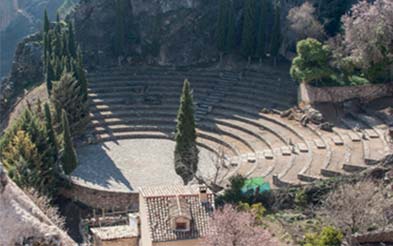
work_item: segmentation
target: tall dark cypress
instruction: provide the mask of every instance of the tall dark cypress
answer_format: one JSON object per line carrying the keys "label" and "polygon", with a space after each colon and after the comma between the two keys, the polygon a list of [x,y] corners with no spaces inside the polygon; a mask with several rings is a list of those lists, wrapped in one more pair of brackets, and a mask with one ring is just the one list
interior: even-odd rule
{"label": "tall dark cypress", "polygon": [[78,47],[77,51],[76,70],[77,79],[79,83],[81,96],[83,101],[86,102],[88,98],[88,82],[86,76],[85,71],[83,67],[83,56],[80,47]]}
{"label": "tall dark cypress", "polygon": [[47,89],[48,95],[50,95],[52,90],[52,81],[56,80],[55,72],[53,66],[52,62],[49,59],[46,63],[46,77],[45,77]]}
{"label": "tall dark cypress", "polygon": [[235,13],[234,4],[232,0],[229,0],[228,11],[227,20],[227,24],[226,43],[226,52],[229,52],[233,50],[235,46],[236,33],[235,32],[236,26]]}
{"label": "tall dark cypress", "polygon": [[54,128],[53,130],[53,125],[51,113],[50,108],[48,103],[45,103],[44,107],[45,123],[47,133],[48,137],[48,143],[51,147],[52,145],[52,155],[54,160],[57,160],[58,156],[58,146],[56,138]]}
{"label": "tall dark cypress", "polygon": [[61,160],[63,168],[64,171],[67,175],[72,173],[75,169],[77,166],[77,156],[73,145],[67,114],[63,109],[62,114],[62,120],[63,138],[63,142]]}
{"label": "tall dark cypress", "polygon": [[271,54],[273,58],[274,62],[275,67],[277,63],[277,59],[279,54],[279,50],[281,46],[282,39],[281,32],[281,17],[280,8],[278,5],[275,7],[274,16],[274,21],[272,37],[271,42]]}
{"label": "tall dark cypress", "polygon": [[217,48],[222,54],[226,49],[227,34],[228,28],[227,29],[228,12],[228,1],[230,0],[220,0],[219,8],[219,12],[217,24],[216,39],[217,44]]}
{"label": "tall dark cypress", "polygon": [[68,23],[68,50],[70,55],[75,58],[76,56],[76,47],[74,33],[74,29],[72,23]]}
{"label": "tall dark cypress", "polygon": [[267,19],[268,11],[268,5],[267,0],[261,0],[260,3],[260,9],[258,25],[258,33],[257,42],[256,55],[260,58],[261,58],[265,57],[266,53],[266,33],[267,23],[268,17]]}
{"label": "tall dark cypress", "polygon": [[115,48],[115,52],[117,56],[121,56],[124,52],[125,40],[126,42],[125,35],[125,7],[124,0],[115,0],[116,15],[115,44],[114,42]]}
{"label": "tall dark cypress", "polygon": [[43,42],[44,48],[43,52],[44,58],[44,62],[43,60],[44,66],[48,61],[50,41],[49,37],[50,23],[47,12],[47,10],[45,10],[44,13],[44,17],[43,34]]}
{"label": "tall dark cypress", "polygon": [[243,56],[248,57],[249,61],[254,54],[256,43],[255,27],[256,21],[256,4],[255,0],[245,0],[244,7],[243,25],[242,36],[241,49]]}
{"label": "tall dark cypress", "polygon": [[177,174],[182,177],[185,184],[189,183],[193,179],[196,172],[198,168],[198,156],[199,152],[197,148],[196,140],[197,136],[196,135],[193,99],[192,95],[189,81],[185,79],[184,84],[178,112],[177,117],[176,135],[175,137],[176,141],[175,154],[174,152],[175,162],[175,169]]}
{"label": "tall dark cypress", "polygon": [[44,33],[48,33],[50,28],[50,23],[47,11],[46,9],[44,12],[44,25],[43,29]]}

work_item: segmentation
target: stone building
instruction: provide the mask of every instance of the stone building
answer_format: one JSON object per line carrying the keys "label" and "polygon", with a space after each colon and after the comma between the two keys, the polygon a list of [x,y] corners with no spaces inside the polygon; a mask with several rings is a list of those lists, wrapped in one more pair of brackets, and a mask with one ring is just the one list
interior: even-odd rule
{"label": "stone building", "polygon": [[121,226],[104,227],[96,228],[92,228],[91,231],[93,238],[94,242],[94,246],[138,246],[139,235],[137,227],[133,227],[129,225],[123,225]]}
{"label": "stone building", "polygon": [[141,236],[141,246],[194,246],[201,245],[202,239],[208,232],[208,223],[209,217],[214,208],[214,197],[210,190],[203,186],[196,185],[192,186],[173,185],[169,186],[149,187],[140,188],[140,196],[139,200],[140,204]]}

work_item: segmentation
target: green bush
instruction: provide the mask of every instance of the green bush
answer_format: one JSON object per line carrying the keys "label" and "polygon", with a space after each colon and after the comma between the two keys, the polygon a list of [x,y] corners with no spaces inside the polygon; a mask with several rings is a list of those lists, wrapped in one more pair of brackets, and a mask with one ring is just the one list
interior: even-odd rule
{"label": "green bush", "polygon": [[264,216],[267,210],[266,209],[263,205],[262,203],[256,203],[251,205],[248,203],[239,202],[238,209],[242,211],[246,211],[255,214],[257,222],[261,223]]}
{"label": "green bush", "polygon": [[340,231],[332,227],[324,227],[320,233],[310,233],[305,235],[303,246],[340,246],[344,237],[343,233]]}
{"label": "green bush", "polygon": [[295,205],[299,207],[304,207],[306,206],[308,202],[306,194],[304,190],[302,189],[300,190],[298,190],[295,195]]}

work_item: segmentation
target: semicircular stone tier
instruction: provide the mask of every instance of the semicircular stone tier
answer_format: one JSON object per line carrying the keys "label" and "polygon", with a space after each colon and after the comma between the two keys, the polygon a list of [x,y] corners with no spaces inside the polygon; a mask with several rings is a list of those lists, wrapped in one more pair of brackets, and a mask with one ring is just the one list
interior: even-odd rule
{"label": "semicircular stone tier", "polygon": [[[330,132],[325,132],[312,125],[303,128],[297,121],[282,118],[278,115],[262,113],[264,108],[282,110],[295,106],[297,101],[297,85],[286,73],[273,69],[261,72],[234,72],[211,70],[200,70],[180,71],[170,68],[153,67],[149,68],[125,67],[113,67],[88,74],[91,122],[89,128],[92,137],[99,148],[104,148],[109,160],[120,169],[124,169],[122,159],[130,158],[131,152],[123,148],[131,141],[131,147],[139,140],[142,149],[145,140],[173,140],[176,123],[176,117],[183,81],[187,78],[191,83],[195,105],[195,118],[197,123],[198,147],[210,155],[208,159],[206,153],[202,158],[205,171],[203,175],[210,178],[215,177],[215,181],[224,187],[231,176],[238,174],[248,177],[262,177],[274,187],[298,186],[316,180],[360,171],[375,163],[376,159],[384,156],[387,152],[383,131],[384,122],[368,114],[356,116],[348,115]],[[176,182],[177,176],[164,169],[152,173],[148,180],[153,184],[162,176]],[[153,170],[156,164],[149,162],[151,166],[138,170],[133,167],[129,169],[136,173],[136,177],[130,177],[129,184],[138,179],[138,171],[143,176],[146,170]],[[171,151],[162,151],[163,160],[172,155]],[[146,153],[156,152],[161,154],[160,146],[155,146],[157,150],[148,149]],[[84,174],[77,170],[74,175],[82,179]],[[84,167],[89,168],[89,164],[83,163]]]}

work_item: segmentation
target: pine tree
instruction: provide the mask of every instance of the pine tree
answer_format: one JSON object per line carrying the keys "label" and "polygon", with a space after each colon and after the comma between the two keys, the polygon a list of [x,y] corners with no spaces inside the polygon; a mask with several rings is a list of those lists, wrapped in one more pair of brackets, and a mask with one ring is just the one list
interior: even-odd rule
{"label": "pine tree", "polygon": [[277,59],[279,54],[279,50],[281,46],[282,39],[281,32],[281,17],[280,12],[281,14],[280,7],[276,5],[274,13],[275,14],[274,21],[272,37],[271,42],[271,47],[270,51],[272,56],[274,60],[274,64],[276,67],[277,61]]}
{"label": "pine tree", "polygon": [[33,187],[43,192],[44,187],[40,186],[42,176],[41,173],[41,162],[37,148],[31,140],[29,135],[24,131],[21,130],[16,132],[9,145],[5,149],[2,154],[2,160],[5,167],[8,171],[11,179],[15,181],[18,185],[24,188]]}
{"label": "pine tree", "polygon": [[70,22],[68,25],[69,29],[68,30],[68,50],[70,55],[75,58],[76,56],[76,46],[75,42],[74,31],[72,23]]}
{"label": "pine tree", "polygon": [[2,154],[1,159],[4,163],[6,161],[14,163],[15,166],[25,164],[31,164],[31,159],[26,157],[27,156],[20,155],[21,159],[17,156],[12,157],[8,156],[7,159],[4,154],[11,148],[13,139],[17,136],[18,132],[23,132],[28,135],[29,139],[36,149],[38,156],[37,164],[34,164],[34,170],[26,169],[26,171],[39,173],[39,180],[35,188],[39,189],[47,194],[53,194],[57,187],[57,178],[54,167],[55,165],[55,160],[53,146],[48,140],[48,133],[44,124],[40,119],[36,111],[25,110],[13,125],[9,128],[1,139],[0,144],[0,151]]}
{"label": "pine tree", "polygon": [[77,166],[77,157],[73,144],[71,136],[67,114],[63,109],[62,114],[62,120],[63,136],[63,140],[62,153],[61,160],[64,172],[68,175],[72,173],[75,169]]}
{"label": "pine tree", "polygon": [[258,33],[257,44],[256,55],[260,58],[264,58],[266,54],[266,31],[267,23],[268,17],[267,19],[268,11],[268,5],[267,0],[261,0],[260,5],[260,9],[258,25]]}
{"label": "pine tree", "polygon": [[256,5],[255,0],[245,0],[244,10],[242,35],[241,50],[243,55],[248,58],[249,62],[250,62],[252,54],[253,55],[254,55],[256,43],[255,27],[256,19]]}
{"label": "pine tree", "polygon": [[45,122],[46,130],[48,138],[48,143],[51,147],[52,145],[52,155],[55,161],[58,157],[58,146],[54,129],[53,130],[53,125],[51,113],[50,108],[48,103],[45,103],[44,108]]}
{"label": "pine tree", "polygon": [[175,169],[177,174],[181,176],[185,184],[186,184],[192,180],[198,168],[198,151],[196,143],[196,134],[194,114],[194,110],[193,99],[192,95],[189,81],[185,79],[184,84],[178,112],[177,117],[176,135],[175,137],[176,141],[175,154],[174,152],[175,162]]}

